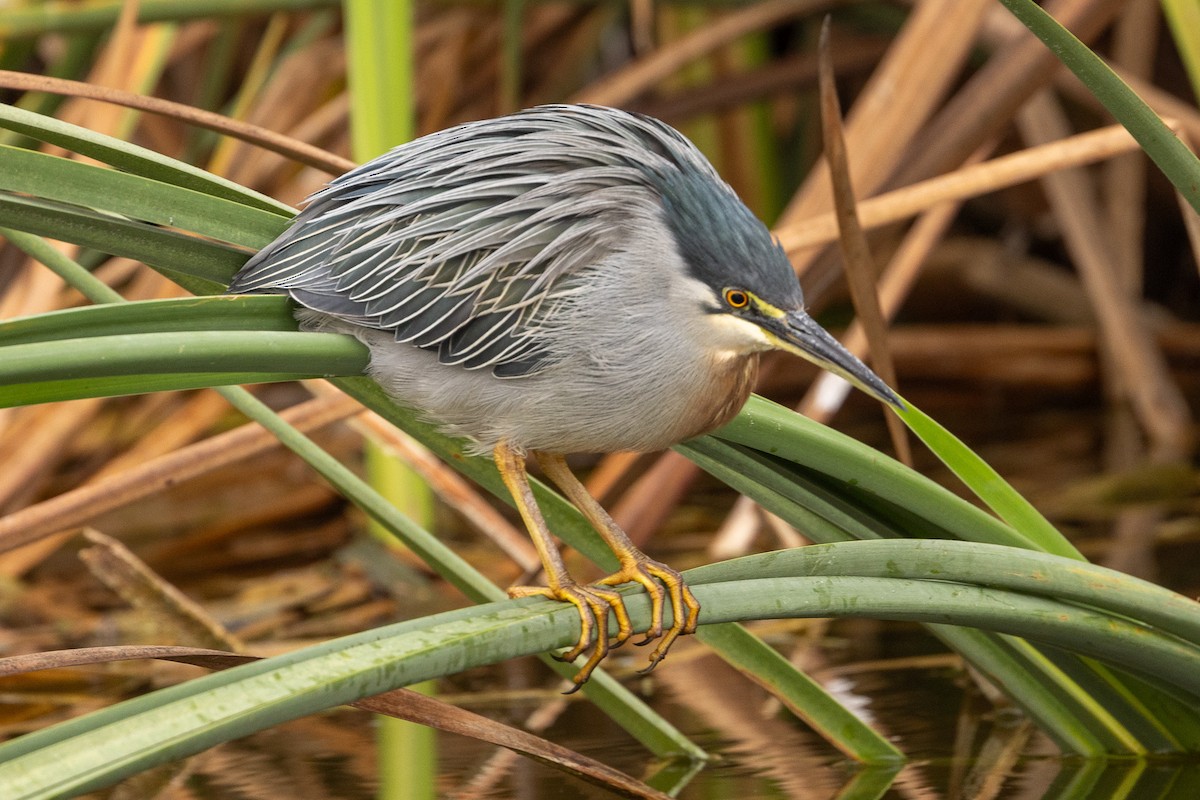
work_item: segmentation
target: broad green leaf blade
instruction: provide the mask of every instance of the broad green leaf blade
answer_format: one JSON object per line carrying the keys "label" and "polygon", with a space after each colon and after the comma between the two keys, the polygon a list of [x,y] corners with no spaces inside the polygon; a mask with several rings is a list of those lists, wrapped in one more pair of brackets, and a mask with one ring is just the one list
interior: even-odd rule
{"label": "broad green leaf blade", "polygon": [[937,422],[906,401],[907,408],[896,413],[907,426],[987,505],[1002,519],[1030,540],[1036,547],[1047,552],[1082,560],[1083,556],[1054,526],[990,466]]}
{"label": "broad green leaf blade", "polygon": [[186,288],[195,291],[195,287],[208,294],[219,294],[250,255],[250,251],[166,230],[149,224],[106,215],[76,206],[0,193],[0,226],[93,248],[102,252],[130,258],[144,263],[168,275],[194,279]]}
{"label": "broad green leaf blade", "polygon": [[965,539],[1036,549],[1032,541],[1020,532],[891,458],[845,435],[814,422],[788,409],[753,395],[737,418],[711,435],[716,438],[749,447],[796,463],[827,476],[862,498],[873,495],[926,521],[937,529]]}
{"label": "broad green leaf blade", "polygon": [[127,216],[137,220],[182,230],[253,249],[264,247],[283,231],[287,223],[280,215],[161,181],[15,147],[0,146],[0,190],[89,207]]}
{"label": "broad green leaf blade", "polygon": [[46,116],[0,103],[0,127],[85,155],[130,173],[191,189],[206,194],[231,200],[255,208],[262,209],[287,219],[294,215],[294,210],[282,203],[200,169],[139,146]]}

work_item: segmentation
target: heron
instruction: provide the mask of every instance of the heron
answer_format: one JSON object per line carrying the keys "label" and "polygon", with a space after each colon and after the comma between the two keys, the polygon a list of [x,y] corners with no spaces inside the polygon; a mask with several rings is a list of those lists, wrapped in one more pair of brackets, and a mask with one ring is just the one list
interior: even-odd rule
{"label": "heron", "polygon": [[[618,585],[640,583],[651,600],[650,622],[639,645],[656,641],[647,671],[661,661],[679,636],[695,632],[701,607],[678,571],[642,553],[572,473],[567,454],[659,451],[722,426],[739,412],[753,389],[762,352],[779,349],[795,354],[839,375],[883,403],[902,408],[898,395],[809,316],[798,279],[781,245],[687,137],[655,118],[601,106],[558,104],[460,125],[418,138],[342,175],[312,196],[282,235],[249,259],[230,284],[230,292],[288,294],[302,329],[352,334],[370,350],[368,373],[392,398],[493,459],[544,565],[546,586],[512,586],[509,596],[544,596],[576,606],[580,620],[579,640],[559,658],[571,661],[588,652],[571,691],[583,684],[609,652],[635,635]],[[616,572],[589,584],[572,578],[529,486],[527,459],[531,457],[600,535],[620,563]]]}

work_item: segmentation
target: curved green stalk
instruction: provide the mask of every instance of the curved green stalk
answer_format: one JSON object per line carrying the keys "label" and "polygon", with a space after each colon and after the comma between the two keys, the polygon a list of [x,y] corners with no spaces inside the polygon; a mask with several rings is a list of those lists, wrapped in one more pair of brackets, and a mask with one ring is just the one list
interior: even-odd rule
{"label": "curved green stalk", "polygon": [[[111,294],[102,293],[92,301],[105,304],[65,309],[0,322],[0,347],[76,339],[82,336],[93,337],[155,333],[257,331],[296,332],[294,307],[286,297],[275,295],[218,296],[199,298],[175,298],[124,303],[118,293],[110,290]],[[23,238],[29,235],[0,229],[0,235],[15,243],[26,252],[33,250]],[[87,271],[67,259],[83,275]],[[44,244],[40,237],[28,237]]]}
{"label": "curved green stalk", "polygon": [[904,561],[897,560],[895,540],[863,541],[853,548],[819,545],[749,556],[690,570],[690,580],[703,583],[783,576],[907,577],[961,582],[1043,596],[1098,608],[1112,615],[1136,619],[1187,641],[1200,642],[1200,603],[1149,582],[1113,570],[1084,562],[1064,563],[1062,558],[1042,553],[995,545],[938,540],[914,540],[903,551]]}
{"label": "curved green stalk", "polygon": [[365,349],[355,340],[336,334],[309,334],[293,331],[254,331],[252,337],[241,331],[189,331],[174,333],[121,334],[6,346],[0,368],[0,385],[11,388],[18,384],[60,379],[64,376],[83,378],[149,374],[216,372],[261,373],[267,381],[273,373],[319,377],[330,372],[343,374],[362,372],[368,364]]}
{"label": "curved green stalk", "polygon": [[100,213],[80,207],[53,201],[0,193],[0,223],[4,227],[75,244],[139,261],[155,268],[196,294],[220,294],[239,267],[246,261],[251,251],[219,242],[200,239],[143,222]]}

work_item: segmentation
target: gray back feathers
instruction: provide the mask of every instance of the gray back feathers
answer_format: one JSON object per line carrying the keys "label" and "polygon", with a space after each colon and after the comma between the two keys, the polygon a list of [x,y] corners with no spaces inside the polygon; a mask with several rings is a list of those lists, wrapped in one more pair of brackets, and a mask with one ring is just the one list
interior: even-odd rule
{"label": "gray back feathers", "polygon": [[[347,322],[389,332],[397,340],[438,352],[439,362],[489,370],[499,378],[539,373],[552,355],[539,333],[553,327],[566,299],[585,286],[588,269],[620,249],[624,231],[649,209],[663,215],[664,198],[691,216],[710,214],[699,250],[724,260],[739,250],[745,262],[772,250],[770,237],[692,144],[671,128],[655,120],[610,109],[587,106],[544,106],[506,117],[465,124],[407,143],[335,180],[313,197],[288,231],[246,263],[229,288],[236,293],[287,291],[300,305]],[[674,240],[661,245],[693,260]],[[736,228],[732,239],[718,230],[725,225]],[[796,281],[783,258],[785,280]],[[660,227],[681,236],[677,227]]]}

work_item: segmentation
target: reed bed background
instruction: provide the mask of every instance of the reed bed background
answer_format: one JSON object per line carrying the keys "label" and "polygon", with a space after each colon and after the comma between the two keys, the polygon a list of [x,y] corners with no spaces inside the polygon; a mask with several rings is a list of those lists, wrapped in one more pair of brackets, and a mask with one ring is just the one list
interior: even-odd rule
{"label": "reed bed background", "polygon": [[[0,82],[6,102],[194,165],[292,207],[338,172],[414,135],[544,102],[594,102],[660,116],[689,135],[788,248],[813,309],[860,354],[867,348],[847,284],[817,104],[817,35],[824,14],[832,13],[832,60],[844,109],[848,168],[874,266],[850,265],[875,285],[887,330],[873,358],[892,362],[900,391],[971,446],[1066,536],[1043,546],[1196,597],[1200,507],[1194,449],[1200,378],[1200,294],[1197,214],[1083,83],[995,0],[715,3],[342,3],[318,0],[144,2],[16,3],[0,11]],[[38,403],[11,390],[0,413],[0,656],[104,646],[182,646],[269,656],[463,606],[463,585],[443,579],[366,515],[270,434],[243,421],[256,413],[226,390],[197,389]],[[739,673],[699,641],[681,643],[659,671],[627,684],[674,725],[722,739],[780,791],[808,789],[883,797],[888,785],[955,796],[1018,796],[1013,766],[1021,755],[1194,753],[1200,740],[1194,707],[1174,715],[1158,690],[1130,689],[1150,711],[1107,710],[1117,721],[1093,742],[1031,712],[1035,688],[1014,688],[909,622],[825,618],[761,621],[750,628],[825,688],[871,697],[869,676],[936,676],[954,689],[954,702],[935,712],[917,691],[911,706],[868,714],[878,737],[824,744],[784,708],[807,714],[787,692],[766,693],[769,655]],[[284,726],[127,779],[109,797],[188,797],[200,787],[310,797],[408,796],[479,792],[520,793],[521,775],[583,793],[583,784],[470,744],[437,748],[429,730],[344,710],[307,719],[302,742]],[[752,432],[735,428],[726,438],[669,453],[579,460],[593,491],[639,544],[680,568],[824,540],[820,523],[738,495],[713,478],[788,476],[819,496],[836,490],[816,465],[758,464]],[[501,587],[536,571],[538,560],[508,509],[361,405],[317,381],[256,386],[256,395]],[[8,243],[0,253],[0,321],[114,300],[143,301],[217,291],[186,258],[160,270],[67,231],[0,209]],[[646,785],[587,765],[589,779],[647,797],[645,785],[688,793],[684,755],[701,749],[676,732],[634,733],[557,696],[562,683],[531,658],[430,683],[425,690],[592,754],[600,737],[648,746],[619,765]],[[1059,0],[1044,7],[1110,63],[1186,145],[1200,140],[1200,26],[1186,1]],[[164,661],[125,660],[22,672],[3,678],[0,734],[16,737],[198,675],[197,668]],[[962,497],[975,498],[937,456],[890,430],[878,410],[790,357],[768,358],[759,393],[896,457]],[[227,240],[242,257],[284,223],[286,210],[265,203]],[[1056,661],[1091,697],[1065,703],[1104,708],[1127,684],[1097,685]],[[955,737],[930,743],[908,725],[922,715],[951,717]],[[286,308],[267,304],[238,311],[254,330],[287,325]],[[5,193],[50,198],[13,177],[42,162],[6,161]],[[1094,791],[1112,777],[1061,771],[1062,791]],[[737,653],[756,647],[724,629],[696,639]],[[962,758],[947,771],[899,763],[900,754]],[[3,144],[28,149],[45,133],[10,124]],[[354,374],[355,352],[312,374]],[[897,512],[888,518],[907,535],[935,535]],[[852,769],[838,756],[890,765],[878,773]],[[1187,772],[1163,783],[1165,793],[1196,785]],[[622,679],[637,663],[622,653],[609,666]],[[504,742],[569,765],[575,756]],[[183,204],[165,225],[190,232]],[[796,463],[813,446],[796,437]]]}

